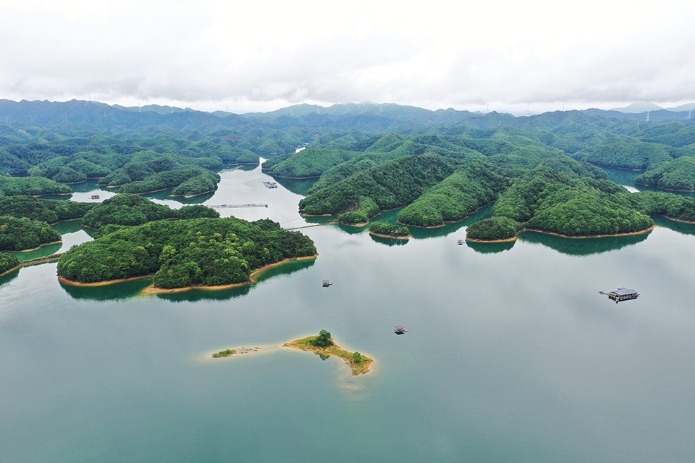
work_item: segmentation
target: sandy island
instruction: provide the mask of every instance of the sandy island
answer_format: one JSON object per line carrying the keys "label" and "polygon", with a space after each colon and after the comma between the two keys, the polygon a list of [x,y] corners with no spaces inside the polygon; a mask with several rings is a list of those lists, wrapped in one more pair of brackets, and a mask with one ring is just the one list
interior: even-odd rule
{"label": "sandy island", "polygon": [[310,336],[285,343],[281,346],[275,345],[268,346],[240,347],[233,347],[214,352],[207,352],[204,356],[205,361],[213,361],[226,358],[237,358],[251,354],[269,353],[286,347],[304,351],[309,351],[321,356],[334,356],[341,359],[350,366],[353,375],[367,374],[374,363],[374,360],[364,355],[360,355],[362,360],[359,364],[354,361],[354,352],[350,352],[342,348],[336,344],[326,348],[319,348],[308,343],[317,336]]}
{"label": "sandy island", "polygon": [[310,337],[301,338],[284,344],[283,347],[288,347],[300,350],[312,352],[320,356],[334,356],[339,358],[346,362],[350,367],[353,375],[365,374],[369,372],[370,367],[374,362],[374,360],[364,355],[361,355],[361,363],[355,363],[353,355],[356,354],[345,350],[335,343],[331,346],[325,348],[315,347],[309,343],[317,336],[308,336]]}

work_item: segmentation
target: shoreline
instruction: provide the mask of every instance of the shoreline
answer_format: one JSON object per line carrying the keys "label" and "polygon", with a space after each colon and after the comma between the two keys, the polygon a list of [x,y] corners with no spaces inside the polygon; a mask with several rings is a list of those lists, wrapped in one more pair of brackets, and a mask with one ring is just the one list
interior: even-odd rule
{"label": "shoreline", "polygon": [[695,221],[689,221],[681,219],[678,219],[667,216],[660,216],[668,220],[674,221],[682,223],[690,224],[695,225]]}
{"label": "shoreline", "polygon": [[376,236],[389,239],[392,239],[407,240],[411,238],[411,235],[399,236],[394,236],[383,234],[378,233],[367,230],[370,235]]}
{"label": "shoreline", "polygon": [[111,280],[109,280],[98,282],[83,283],[68,279],[59,275],[58,276],[58,280],[63,283],[73,286],[82,287],[93,287],[104,286],[124,282],[137,280],[147,278],[153,278],[155,275],[147,275]]}
{"label": "shoreline", "polygon": [[211,193],[213,193],[217,190],[207,190],[209,191],[194,194],[192,195],[178,195],[170,194],[169,197],[182,197],[187,199],[196,197]]}
{"label": "shoreline", "polygon": [[202,290],[211,290],[211,291],[228,289],[238,287],[254,284],[256,283],[256,277],[263,272],[271,268],[279,266],[292,261],[317,259],[318,254],[310,256],[304,256],[285,259],[281,261],[258,268],[251,272],[248,281],[236,283],[232,283],[223,285],[207,286],[203,285],[169,289],[163,288],[157,288],[151,285],[143,289],[140,293],[146,295],[155,294],[178,293],[197,289]]}
{"label": "shoreline", "polygon": [[22,250],[16,251],[0,251],[1,252],[29,252],[34,251],[40,249],[45,246],[53,245],[54,244],[58,244],[62,243],[62,238],[61,240],[42,244],[37,247],[29,249]]}
{"label": "shoreline", "polygon": [[662,187],[657,185],[651,184],[647,184],[634,181],[635,185],[638,185],[646,187],[656,188],[661,190],[688,193],[695,193],[695,190],[678,189]]}
{"label": "shoreline", "polygon": [[18,266],[13,267],[6,271],[2,273],[0,273],[0,278],[16,270],[18,270],[23,267],[20,265],[16,265]]}
{"label": "shoreline", "polygon": [[620,237],[637,235],[649,233],[655,229],[657,225],[653,225],[646,229],[634,232],[630,232],[614,234],[588,235],[577,235],[573,236],[569,235],[564,235],[559,233],[537,229],[529,228],[520,229],[514,237],[506,239],[492,240],[483,240],[470,238],[466,237],[466,241],[482,243],[496,243],[516,241],[523,232],[533,232],[551,235],[569,239],[582,239],[601,238]]}
{"label": "shoreline", "polygon": [[[143,289],[139,294],[151,294],[174,293],[187,291],[195,289],[208,290],[220,290],[252,284],[256,282],[255,277],[264,271],[269,269],[292,261],[317,259],[318,254],[310,256],[304,256],[285,259],[281,261],[258,268],[251,272],[248,281],[237,283],[233,283],[225,285],[207,286],[202,285],[168,289],[164,288],[157,288],[151,285]],[[58,280],[63,283],[74,286],[91,287],[96,287],[148,278],[154,278],[154,275],[144,275],[112,280],[108,280],[97,282],[83,283],[68,279],[59,275]]]}

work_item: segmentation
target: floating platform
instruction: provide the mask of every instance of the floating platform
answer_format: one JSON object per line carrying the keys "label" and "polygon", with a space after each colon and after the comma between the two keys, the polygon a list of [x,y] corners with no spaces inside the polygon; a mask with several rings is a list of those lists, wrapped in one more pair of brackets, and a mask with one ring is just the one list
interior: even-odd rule
{"label": "floating platform", "polygon": [[409,331],[404,327],[402,326],[396,326],[394,329],[394,333],[398,335],[400,335],[404,334]]}
{"label": "floating platform", "polygon": [[266,187],[271,189],[276,188],[278,188],[278,186],[276,182],[272,181],[266,181],[262,183],[266,186]]}
{"label": "floating platform", "polygon": [[328,287],[332,285],[334,283],[328,280],[323,280],[322,283],[322,287]]}
{"label": "floating platform", "polygon": [[627,300],[637,299],[640,294],[636,292],[636,291],[632,289],[622,288],[618,288],[617,290],[611,291],[607,293],[602,291],[599,292],[600,294],[607,295],[609,299],[613,300],[617,303],[622,301]]}

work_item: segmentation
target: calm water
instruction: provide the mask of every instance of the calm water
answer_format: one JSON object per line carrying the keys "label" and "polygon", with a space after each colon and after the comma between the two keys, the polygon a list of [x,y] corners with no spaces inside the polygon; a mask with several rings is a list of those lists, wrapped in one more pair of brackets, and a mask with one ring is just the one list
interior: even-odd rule
{"label": "calm water", "polygon": [[[55,278],[56,263],[24,268],[0,279],[0,462],[304,462],[308,461],[493,462],[682,462],[695,460],[693,417],[695,413],[695,307],[691,293],[695,276],[695,226],[659,221],[660,226],[647,236],[575,241],[528,233],[514,244],[459,246],[456,241],[465,237],[466,222],[431,231],[418,230],[408,242],[377,239],[358,229],[329,225],[303,229],[316,243],[320,258],[267,272],[256,286],[218,292],[198,291],[166,296],[137,296],[147,281],[97,288],[62,287]],[[261,182],[270,179],[257,169],[225,171],[219,190],[203,204],[268,203],[268,208],[219,209],[246,219],[270,217],[291,228],[308,224],[295,212],[299,196],[283,187],[267,190]],[[374,373],[354,379],[340,361],[282,349],[259,355],[212,361],[208,353],[232,346],[274,345],[322,330],[327,328],[342,345],[376,358]],[[615,304],[597,292],[622,286],[638,289],[640,299]],[[61,224],[67,246],[91,239],[76,223]],[[391,330],[400,323],[411,332],[396,337]],[[321,288],[323,278],[335,281],[331,288]],[[180,202],[161,196],[159,201],[179,206]],[[305,191],[305,185],[286,185],[294,191]]]}

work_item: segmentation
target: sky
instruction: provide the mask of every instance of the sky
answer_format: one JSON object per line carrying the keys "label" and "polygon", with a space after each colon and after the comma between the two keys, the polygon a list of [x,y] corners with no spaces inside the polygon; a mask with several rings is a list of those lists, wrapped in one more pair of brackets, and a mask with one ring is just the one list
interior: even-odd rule
{"label": "sky", "polygon": [[450,1],[430,0],[423,2],[364,0],[341,2],[302,0],[281,1],[155,0],[84,1],[78,0],[0,0],[0,98],[63,101],[75,98],[130,106],[163,104],[210,111],[268,111],[293,104],[308,103],[325,105],[354,102],[396,103],[435,109],[442,108],[523,113],[551,110],[618,107],[635,102],[654,102],[667,107],[695,101],[695,1],[600,0],[564,1],[525,0]]}

